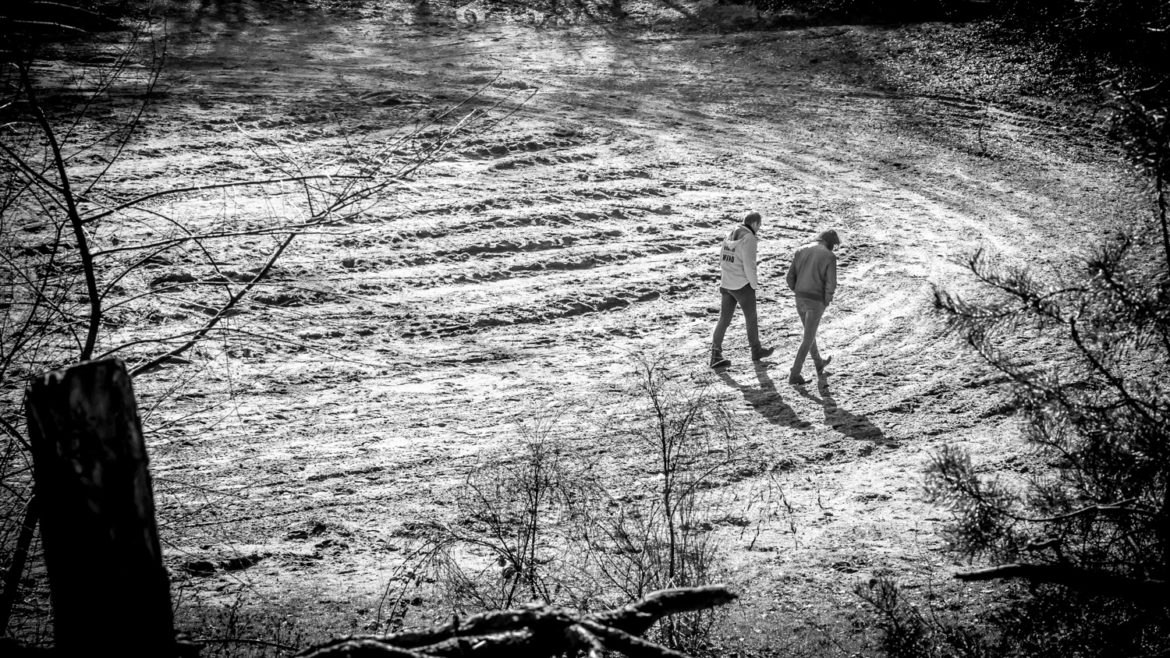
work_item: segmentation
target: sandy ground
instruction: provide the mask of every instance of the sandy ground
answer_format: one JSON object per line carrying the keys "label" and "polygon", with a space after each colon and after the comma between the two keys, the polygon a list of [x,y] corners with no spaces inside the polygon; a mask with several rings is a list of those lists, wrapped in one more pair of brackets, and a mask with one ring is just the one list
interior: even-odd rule
{"label": "sandy ground", "polygon": [[[631,409],[630,387],[639,357],[659,359],[678,381],[723,403],[737,422],[738,475],[721,479],[711,494],[729,582],[742,594],[727,632],[748,646],[783,647],[794,627],[855,612],[854,583],[888,572],[915,588],[945,582],[956,565],[936,531],[947,513],[923,502],[921,470],[941,444],[967,445],[993,469],[1011,469],[1018,429],[998,379],[928,314],[932,285],[975,291],[957,261],[979,247],[1047,269],[1095,234],[1094,218],[1119,206],[1114,189],[1124,177],[1094,131],[1066,125],[1061,105],[1022,94],[1027,65],[961,57],[965,28],[942,26],[730,29],[736,9],[692,9],[724,25],[569,22],[489,13],[474,3],[441,20],[426,20],[406,9],[337,18],[266,19],[243,26],[211,21],[173,40],[167,92],[114,172],[121,193],[256,176],[276,146],[317,162],[354,140],[377,143],[478,93],[456,116],[477,108],[503,120],[490,130],[455,143],[383,205],[351,223],[302,235],[231,327],[281,338],[234,337],[205,344],[195,358],[207,367],[169,368],[138,379],[175,591],[204,604],[297,605],[337,632],[369,625],[376,602],[426,521],[453,522],[455,494],[471,471],[514,450],[522,425],[556,417],[555,434],[615,486],[649,477],[652,461],[606,427]],[[763,213],[761,333],[778,353],[760,364],[751,363],[740,318],[727,334],[728,371],[716,375],[704,366],[718,301],[716,244],[749,209]],[[800,324],[782,279],[790,252],[828,226],[841,234],[838,298],[821,324],[820,345],[834,360],[827,381],[799,389],[785,383]],[[187,194],[164,207],[195,225],[264,220],[259,196],[213,192]],[[193,327],[202,315],[177,308],[194,300],[214,305],[220,290],[181,286],[154,319],[161,332]],[[242,262],[272,248],[270,238],[219,246],[224,262]],[[209,266],[174,261],[153,264],[138,283],[187,271],[209,276]]]}

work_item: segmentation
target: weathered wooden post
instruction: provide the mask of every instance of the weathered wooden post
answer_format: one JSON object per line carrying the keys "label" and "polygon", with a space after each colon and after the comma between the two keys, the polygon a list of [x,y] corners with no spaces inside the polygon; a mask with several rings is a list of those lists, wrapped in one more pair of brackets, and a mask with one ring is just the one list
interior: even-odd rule
{"label": "weathered wooden post", "polygon": [[147,457],[129,374],[120,359],[87,362],[45,375],[31,383],[26,396],[26,411],[34,460],[35,494],[40,508],[42,539],[54,613],[55,641],[60,656],[109,655],[173,657],[176,653],[168,578],[162,562]]}

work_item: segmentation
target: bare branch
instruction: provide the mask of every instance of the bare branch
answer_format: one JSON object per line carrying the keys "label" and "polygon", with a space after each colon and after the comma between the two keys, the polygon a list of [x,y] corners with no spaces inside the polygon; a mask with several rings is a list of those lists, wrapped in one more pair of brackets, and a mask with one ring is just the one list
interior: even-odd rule
{"label": "bare branch", "polygon": [[148,249],[159,249],[158,254],[166,250],[184,243],[227,238],[247,236],[251,237],[283,234],[294,230],[300,235],[306,234],[301,229],[324,225],[323,219],[319,216],[300,223],[274,227],[217,233],[195,234],[148,243],[95,251],[94,258],[118,253],[140,251]]}
{"label": "bare branch", "polygon": [[27,66],[22,64],[19,68],[22,84],[35,117],[49,143],[60,180],[61,192],[74,233],[84,272],[90,310],[89,324],[86,339],[77,360],[84,361],[91,358],[96,342],[101,319],[101,299],[97,288],[96,275],[87,237],[71,191],[68,173],[65,167],[61,150],[52,127],[42,109],[38,104]]}
{"label": "bare branch", "polygon": [[16,25],[39,28],[47,28],[53,30],[61,30],[73,32],[80,34],[90,34],[90,31],[71,25],[58,22],[21,19],[9,19],[13,25]]}
{"label": "bare branch", "polygon": [[144,92],[144,98],[130,122],[118,128],[124,133],[117,146],[113,155],[109,157],[105,167],[97,173],[81,193],[82,198],[86,196],[97,186],[120,156],[130,142],[131,138],[138,127],[150,103],[150,100],[159,81],[166,56],[166,45],[164,40],[162,54],[156,54],[152,67],[150,79]]}
{"label": "bare branch", "polygon": [[159,343],[166,343],[186,337],[198,334],[203,331],[203,327],[158,338],[145,338],[127,342],[119,345],[108,350],[96,358],[100,359],[107,358],[122,350],[139,345]]}
{"label": "bare branch", "polygon": [[195,345],[198,341],[215,327],[250,290],[269,273],[281,255],[296,237],[298,233],[291,233],[283,240],[261,269],[242,289],[235,293],[223,307],[199,330],[184,344],[137,367],[131,373],[131,377],[136,376],[182,354]]}
{"label": "bare branch", "polygon": [[1,141],[0,147],[18,168],[26,174],[29,185],[35,185],[39,188],[51,194],[51,198],[61,210],[68,210],[57,196],[63,194],[63,189],[48,179],[43,172],[38,172],[18,154]]}
{"label": "bare branch", "polygon": [[96,214],[86,216],[82,221],[87,224],[97,221],[103,218],[152,199],[156,198],[185,193],[239,187],[260,186],[308,180],[329,180],[334,179],[371,180],[372,176],[362,175],[309,175],[272,179],[241,181],[193,186],[163,190],[141,196]]}
{"label": "bare branch", "polygon": [[37,497],[34,495],[28,499],[25,509],[17,543],[4,579],[4,590],[0,600],[0,634],[7,635],[8,626],[20,581],[24,571],[40,512]]}
{"label": "bare branch", "polygon": [[0,426],[8,435],[19,443],[27,451],[31,452],[31,447],[21,433],[17,429],[17,428],[8,421],[1,417],[0,418]]}

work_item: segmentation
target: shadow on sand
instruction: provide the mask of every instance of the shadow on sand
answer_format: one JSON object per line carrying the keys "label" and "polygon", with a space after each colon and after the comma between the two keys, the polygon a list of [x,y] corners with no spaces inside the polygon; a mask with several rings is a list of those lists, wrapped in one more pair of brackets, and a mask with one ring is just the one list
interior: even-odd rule
{"label": "shadow on sand", "polygon": [[810,427],[811,423],[798,417],[792,408],[784,402],[774,382],[768,374],[769,364],[756,362],[754,366],[756,385],[744,384],[740,383],[725,370],[718,373],[720,379],[740,392],[749,405],[771,423],[803,429]]}
{"label": "shadow on sand", "polygon": [[865,416],[852,413],[839,407],[831,394],[827,378],[822,376],[817,378],[816,386],[819,396],[814,395],[807,390],[808,386],[798,386],[794,389],[801,395],[822,405],[824,412],[825,424],[853,439],[871,441],[879,445],[891,447],[895,447],[899,444],[894,440],[889,438]]}
{"label": "shadow on sand", "polygon": [[[754,365],[754,372],[757,382],[753,385],[739,382],[726,370],[718,372],[718,377],[729,386],[739,391],[750,406],[771,423],[805,430],[813,424],[801,419],[783,399],[768,371],[773,365],[757,361]],[[896,447],[898,442],[889,438],[865,416],[852,413],[839,407],[831,394],[826,377],[819,377],[816,384],[818,396],[808,391],[806,386],[798,386],[794,389],[802,396],[823,406],[825,424],[846,436],[858,440],[864,440],[888,447]]]}

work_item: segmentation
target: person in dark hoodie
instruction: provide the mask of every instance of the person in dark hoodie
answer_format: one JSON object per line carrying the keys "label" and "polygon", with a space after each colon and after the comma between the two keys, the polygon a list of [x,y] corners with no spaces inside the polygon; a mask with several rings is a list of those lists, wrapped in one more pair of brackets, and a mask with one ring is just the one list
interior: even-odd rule
{"label": "person in dark hoodie", "polygon": [[713,333],[710,360],[710,367],[719,368],[729,366],[731,361],[723,357],[722,346],[725,333],[733,318],[737,306],[742,307],[753,361],[757,361],[771,355],[775,349],[762,347],[759,339],[756,306],[756,292],[759,288],[757,272],[757,235],[762,223],[761,214],[752,211],[745,218],[742,225],[732,230],[721,246],[721,282],[720,286],[721,304],[720,316]]}
{"label": "person in dark hoodie", "polygon": [[786,276],[787,285],[795,294],[797,311],[803,326],[803,338],[790,373],[789,383],[793,385],[807,384],[801,373],[806,357],[811,354],[818,377],[823,376],[825,368],[833,357],[822,358],[816,342],[816,333],[822,316],[832,301],[836,288],[836,270],[837,258],[833,250],[841,242],[835,230],[826,230],[819,235],[817,241],[802,246],[796,251]]}

